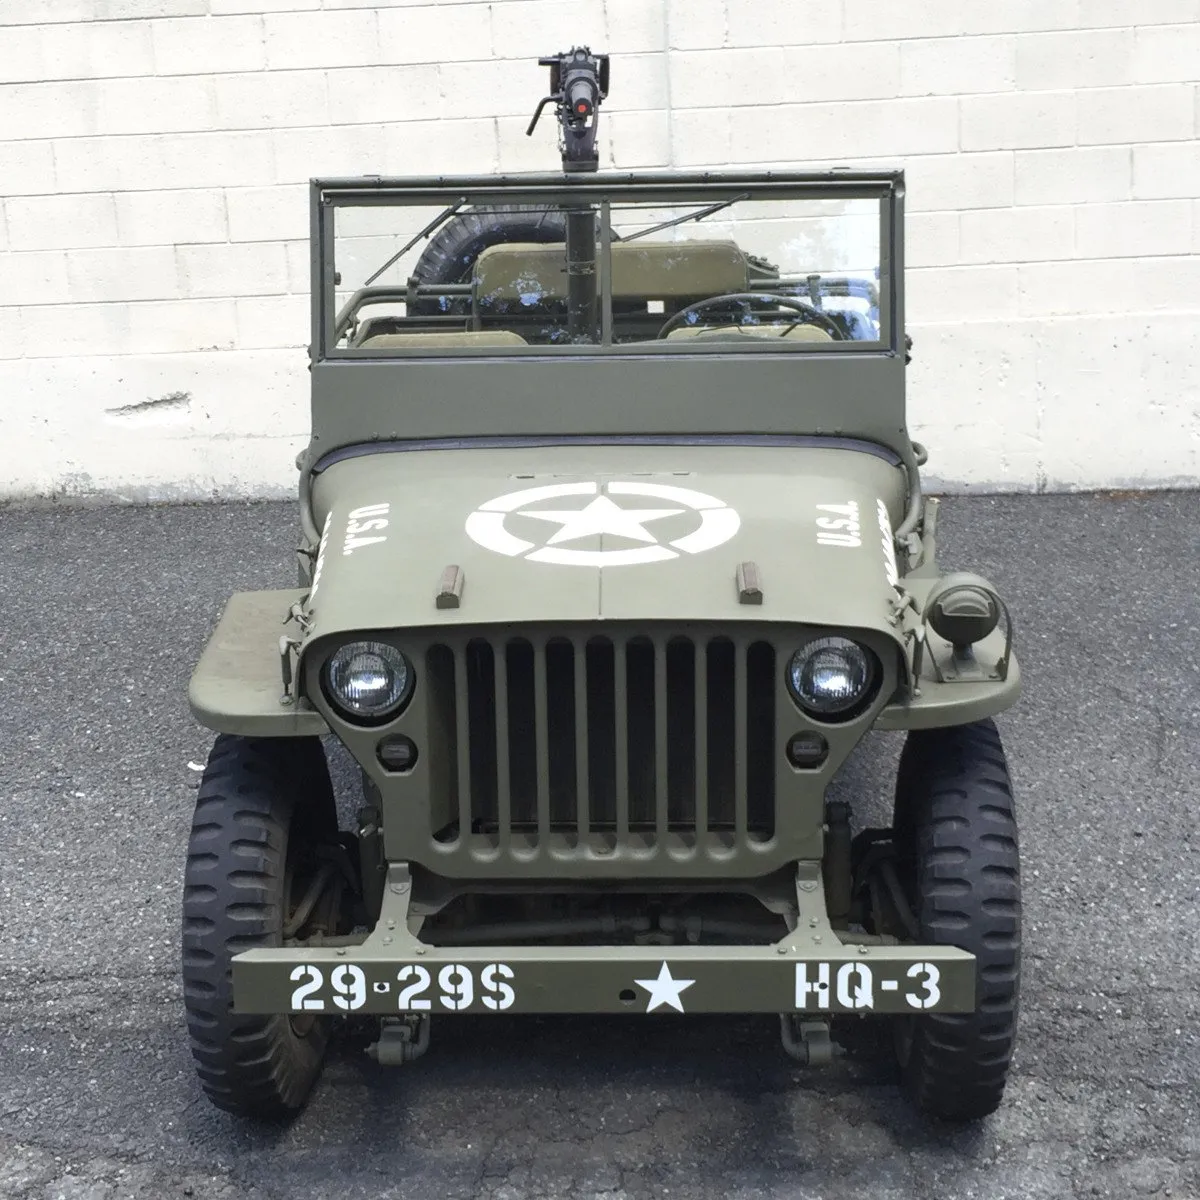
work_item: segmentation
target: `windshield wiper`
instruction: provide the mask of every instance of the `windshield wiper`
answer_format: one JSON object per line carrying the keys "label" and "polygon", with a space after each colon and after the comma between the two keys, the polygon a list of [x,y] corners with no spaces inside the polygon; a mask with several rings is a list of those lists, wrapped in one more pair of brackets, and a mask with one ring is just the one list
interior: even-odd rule
{"label": "windshield wiper", "polygon": [[689,221],[699,221],[738,202],[749,198],[749,193],[744,193],[727,200],[716,203],[692,213],[688,213],[622,237],[614,236],[612,240],[626,242],[640,238]]}
{"label": "windshield wiper", "polygon": [[430,235],[439,227],[457,213],[467,201],[465,197],[444,210],[368,278],[363,286],[369,286],[401,258],[420,241]]}

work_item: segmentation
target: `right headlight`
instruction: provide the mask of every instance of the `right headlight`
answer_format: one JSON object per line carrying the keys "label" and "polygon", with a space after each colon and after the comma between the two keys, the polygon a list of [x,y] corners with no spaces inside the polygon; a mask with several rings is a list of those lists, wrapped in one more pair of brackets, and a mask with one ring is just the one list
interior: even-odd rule
{"label": "right headlight", "polygon": [[869,696],[876,680],[877,668],[874,654],[854,641],[840,636],[827,636],[814,639],[793,654],[787,669],[787,681],[792,694],[802,709],[817,718],[834,719],[847,716]]}
{"label": "right headlight", "polygon": [[404,655],[389,644],[373,641],[347,643],[331,655],[325,666],[325,685],[330,699],[343,714],[352,720],[374,722],[382,720],[399,710],[408,698],[413,684],[413,670]]}

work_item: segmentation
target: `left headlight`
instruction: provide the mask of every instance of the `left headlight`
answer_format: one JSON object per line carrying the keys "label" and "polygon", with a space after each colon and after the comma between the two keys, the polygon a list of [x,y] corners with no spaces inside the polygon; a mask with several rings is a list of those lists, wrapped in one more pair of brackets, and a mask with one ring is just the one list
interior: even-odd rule
{"label": "left headlight", "polygon": [[351,642],[336,651],[325,664],[325,682],[329,698],[348,718],[376,722],[398,711],[408,698],[414,679],[412,668],[403,654],[388,644],[374,641]]}
{"label": "left headlight", "polygon": [[788,665],[787,681],[794,698],[805,711],[818,718],[835,719],[847,716],[869,696],[877,679],[877,663],[873,653],[852,640],[837,636],[827,636],[810,641],[793,655]]}

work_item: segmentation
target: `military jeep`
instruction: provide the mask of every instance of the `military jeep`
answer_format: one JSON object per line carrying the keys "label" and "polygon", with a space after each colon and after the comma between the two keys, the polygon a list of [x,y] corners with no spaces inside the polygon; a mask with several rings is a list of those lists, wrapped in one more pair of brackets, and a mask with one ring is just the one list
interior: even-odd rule
{"label": "military jeep", "polygon": [[[1016,828],[1005,756],[991,717],[1016,701],[1020,681],[1007,610],[995,587],[975,574],[943,574],[936,563],[936,501],[921,494],[922,449],[907,433],[901,172],[603,173],[577,169],[579,154],[559,172],[518,177],[317,179],[311,184],[312,434],[300,466],[299,586],[232,596],[191,679],[191,709],[218,735],[200,785],[186,867],[182,956],[188,1029],[202,1087],[217,1106],[242,1115],[278,1117],[306,1102],[338,1020],[366,1027],[379,1063],[404,1064],[427,1050],[434,1016],[595,1013],[652,1021],[675,1013],[778,1013],[784,1049],[813,1066],[831,1059],[836,1019],[870,1017],[890,1022],[902,1079],[919,1106],[942,1119],[978,1119],[999,1104],[1013,1047],[1018,993],[1020,896]],[[905,730],[890,828],[864,828],[854,804],[826,799],[831,780],[870,730]],[[587,54],[584,93],[569,80],[574,51],[552,80],[565,140],[594,129],[608,74]],[[361,769],[362,797],[354,829],[340,830],[325,748],[337,741]]]}

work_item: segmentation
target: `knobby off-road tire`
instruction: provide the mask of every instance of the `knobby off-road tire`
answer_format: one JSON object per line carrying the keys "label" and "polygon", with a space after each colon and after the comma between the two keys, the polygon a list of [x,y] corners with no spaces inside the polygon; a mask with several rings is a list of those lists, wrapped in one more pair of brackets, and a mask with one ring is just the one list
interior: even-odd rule
{"label": "knobby off-road tire", "polygon": [[897,780],[894,831],[899,870],[919,922],[921,942],[957,946],[977,955],[976,1012],[969,1014],[930,1014],[897,1020],[896,1049],[905,1084],[919,1108],[947,1121],[971,1121],[994,1112],[1002,1098],[1014,1045],[1018,1010],[1021,905],[1017,832],[1011,785],[1003,748],[993,721],[985,720],[970,725],[909,733],[901,756]]}
{"label": "knobby off-road tire", "polygon": [[322,1067],[328,1035],[327,1023],[318,1018],[298,1020],[287,1015],[237,1015],[232,1012],[231,958],[246,949],[281,945],[290,896],[312,874],[315,848],[336,838],[336,808],[324,753],[318,738],[256,739],[222,734],[216,739],[200,784],[188,851],[182,917],[182,975],[190,1044],[202,1087],[215,1106],[238,1115],[275,1119],[301,1109]]}
{"label": "knobby off-road tire", "polygon": [[507,204],[502,206],[490,205],[471,206],[449,220],[430,239],[413,269],[413,277],[424,283],[455,283],[469,281],[476,261],[483,250],[492,245],[515,242],[545,244],[565,241],[566,221],[564,213],[535,204]]}

